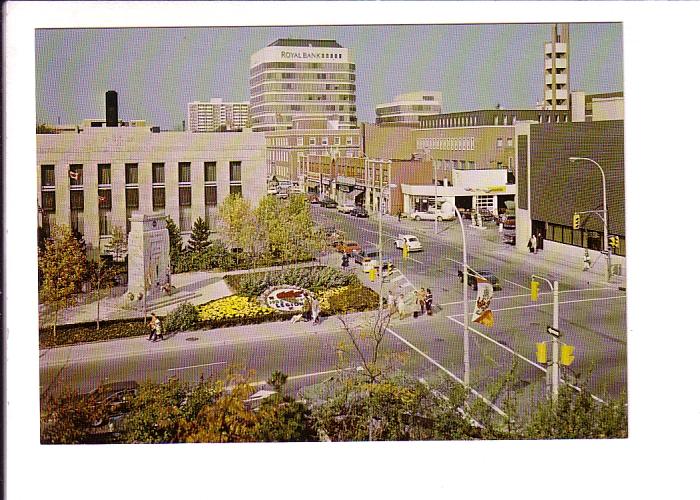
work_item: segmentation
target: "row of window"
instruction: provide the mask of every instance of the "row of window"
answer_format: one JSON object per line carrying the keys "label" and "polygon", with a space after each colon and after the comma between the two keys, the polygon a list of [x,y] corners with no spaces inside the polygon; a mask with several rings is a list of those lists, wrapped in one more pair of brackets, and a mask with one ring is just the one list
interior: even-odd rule
{"label": "row of window", "polygon": [[[41,165],[41,188],[55,187],[56,182],[55,171],[55,165]],[[83,164],[70,164],[68,167],[70,184],[71,188],[83,186]],[[139,163],[127,163],[124,165],[125,171],[125,184],[130,185],[135,185],[139,183]],[[98,186],[111,186],[111,164],[98,164]],[[191,183],[191,162],[178,162],[178,183]],[[151,163],[153,184],[163,184],[165,180],[165,163]],[[229,182],[241,182],[241,161],[229,161]],[[204,163],[204,182],[216,182],[217,163],[212,161]]]}
{"label": "row of window", "polygon": [[276,91],[287,91],[312,92],[343,91],[350,91],[354,93],[356,89],[356,85],[352,84],[326,83],[267,83],[258,87],[253,95],[258,95],[265,92]]}
{"label": "row of window", "polygon": [[[335,113],[356,114],[356,105],[312,104],[268,104],[266,105],[256,105],[251,110],[252,120],[258,118],[260,114],[267,113],[285,113],[294,112],[317,113]],[[282,115],[279,119],[284,118]],[[291,121],[291,116],[288,120]]]}
{"label": "row of window", "polygon": [[[546,223],[545,238],[548,240],[599,251],[603,249],[602,233],[584,229],[575,230],[570,226],[566,226],[549,223]],[[621,236],[619,248],[610,248],[613,254],[618,255],[626,255],[626,243],[625,238]]]}
{"label": "row of window", "polygon": [[255,97],[251,98],[251,106],[257,105],[266,102],[300,102],[317,101],[340,102],[355,102],[356,99],[354,94],[328,94],[324,93],[304,94],[276,93],[266,93]]}
{"label": "row of window", "polygon": [[[112,228],[111,220],[112,200],[112,189],[98,189],[98,204],[99,232],[100,236],[107,236],[111,234]],[[72,229],[84,233],[84,192],[80,190],[72,190],[70,194],[70,216]],[[42,205],[41,209],[43,227],[50,233],[51,228],[55,223],[56,204],[55,199],[55,191],[42,191],[41,195]],[[187,217],[190,211],[192,202],[191,195],[191,187],[179,187],[179,193],[180,227],[182,231],[191,231],[191,218]],[[205,205],[206,219],[210,229],[215,230],[217,207],[217,186],[205,186]],[[127,234],[130,230],[130,219],[133,212],[139,209],[139,188],[125,188],[126,204]],[[166,205],[165,187],[152,187],[152,202],[154,213],[162,212]],[[240,183],[230,184],[229,193],[242,196],[242,187]]]}
{"label": "row of window", "polygon": [[354,82],[356,79],[355,74],[351,73],[281,73],[275,72],[273,73],[265,73],[254,77],[250,79],[251,89],[251,96],[257,95],[254,86],[264,82],[292,80],[308,81],[321,80],[329,80],[343,82]]}
{"label": "row of window", "polygon": [[442,107],[438,105],[396,105],[394,106],[376,108],[376,115],[379,116],[396,114],[401,113],[416,113],[420,112],[439,113]]}
{"label": "row of window", "polygon": [[349,63],[319,63],[297,62],[286,62],[277,61],[273,62],[266,62],[257,65],[250,70],[250,75],[254,76],[263,71],[270,69],[319,69],[335,71],[355,71],[355,64]]}

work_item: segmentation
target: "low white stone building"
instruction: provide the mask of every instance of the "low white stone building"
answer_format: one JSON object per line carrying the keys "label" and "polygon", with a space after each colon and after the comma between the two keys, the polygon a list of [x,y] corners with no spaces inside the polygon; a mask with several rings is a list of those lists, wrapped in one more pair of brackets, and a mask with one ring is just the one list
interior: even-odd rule
{"label": "low white stone building", "polygon": [[151,132],[148,128],[133,127],[92,128],[80,133],[37,134],[37,194],[41,225],[50,231],[55,225],[68,225],[81,232],[89,248],[103,250],[115,225],[130,230],[129,217],[136,212],[168,215],[180,226],[185,241],[195,220],[199,217],[207,221],[212,231],[216,232],[218,207],[230,193],[239,193],[255,207],[266,192],[265,139],[263,135],[251,132],[227,133]]}

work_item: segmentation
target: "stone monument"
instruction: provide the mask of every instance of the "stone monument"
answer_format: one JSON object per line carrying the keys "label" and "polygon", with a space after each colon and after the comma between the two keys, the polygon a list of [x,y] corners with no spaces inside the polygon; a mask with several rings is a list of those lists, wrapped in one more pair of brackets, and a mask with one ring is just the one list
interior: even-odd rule
{"label": "stone monument", "polygon": [[131,229],[128,239],[128,288],[127,295],[130,300],[161,294],[165,287],[170,285],[170,275],[169,234],[167,228],[165,215],[134,213],[131,219]]}

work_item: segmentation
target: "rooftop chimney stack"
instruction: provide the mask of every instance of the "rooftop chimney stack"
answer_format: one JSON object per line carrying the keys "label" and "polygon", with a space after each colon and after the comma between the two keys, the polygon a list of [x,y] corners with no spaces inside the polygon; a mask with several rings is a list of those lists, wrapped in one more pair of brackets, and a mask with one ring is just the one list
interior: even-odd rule
{"label": "rooftop chimney stack", "polygon": [[116,91],[111,90],[106,92],[106,127],[118,127],[118,96]]}

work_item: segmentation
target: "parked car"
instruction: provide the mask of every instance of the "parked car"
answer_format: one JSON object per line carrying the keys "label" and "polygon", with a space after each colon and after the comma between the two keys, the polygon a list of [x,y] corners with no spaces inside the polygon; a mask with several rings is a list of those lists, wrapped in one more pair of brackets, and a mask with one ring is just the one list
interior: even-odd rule
{"label": "parked car", "polygon": [[[362,265],[364,272],[369,272],[370,268],[379,268],[379,253],[377,248],[363,248],[354,254],[354,259],[356,263]],[[383,264],[382,269],[385,271],[389,271],[393,268],[393,264],[391,260],[383,256]]]}
{"label": "parked car", "polygon": [[510,245],[515,245],[516,243],[516,236],[515,232],[511,231],[507,231],[509,232],[504,232],[502,238],[503,243]]}
{"label": "parked car", "polygon": [[350,214],[356,206],[354,204],[344,203],[346,204],[340,205],[337,208],[338,212],[346,214]]}
{"label": "parked car", "polygon": [[139,386],[137,382],[133,381],[122,381],[120,382],[106,383],[101,385],[82,396],[87,402],[98,410],[97,415],[92,423],[92,427],[101,427],[107,420],[124,413],[127,410],[130,398],[134,396]]}
{"label": "parked car", "polygon": [[[490,270],[477,270],[476,274],[488,280],[492,285],[494,290],[500,290],[502,289],[499,278]],[[468,279],[467,284],[472,287],[473,291],[478,289],[476,276],[470,268],[468,271]],[[463,282],[463,271],[460,269],[458,269],[458,275],[460,279],[460,282]]]}
{"label": "parked car", "polygon": [[367,218],[369,217],[369,213],[364,209],[365,208],[360,206],[356,206],[351,210],[350,215],[352,215],[359,218]]}
{"label": "parked car", "polygon": [[319,196],[315,194],[312,194],[308,195],[308,200],[310,204],[319,204],[320,202]]}
{"label": "parked car", "polygon": [[482,210],[479,210],[479,215],[481,215],[482,221],[485,222],[490,222],[495,220],[493,213],[488,210],[484,209],[480,209]]}
{"label": "parked car", "polygon": [[353,254],[361,249],[360,245],[354,241],[340,241],[335,247],[338,252],[343,253]]}
{"label": "parked car", "polygon": [[516,226],[516,220],[515,215],[504,215],[501,220],[503,224],[503,228],[506,230],[515,230]]}
{"label": "parked car", "polygon": [[395,245],[397,249],[403,249],[405,243],[407,244],[409,253],[410,252],[423,250],[422,244],[415,236],[407,234],[399,234],[397,239],[395,241]]}
{"label": "parked car", "polygon": [[323,198],[325,199],[321,200],[320,205],[325,208],[331,208],[335,209],[338,205],[336,201],[330,198]]}
{"label": "parked car", "polygon": [[425,220],[449,221],[455,219],[455,216],[453,212],[435,211],[434,209],[430,209],[426,212],[422,211],[418,211],[412,212],[408,217],[416,221]]}

